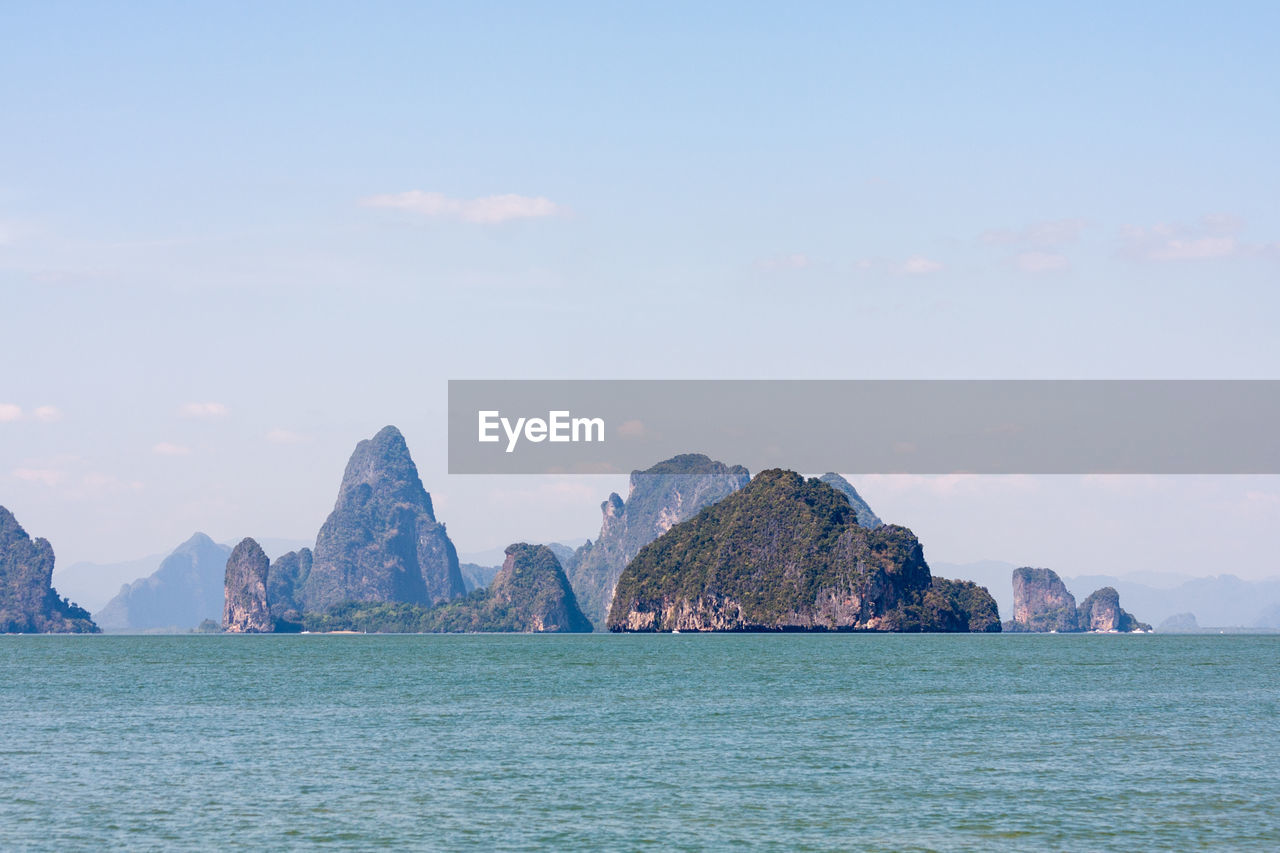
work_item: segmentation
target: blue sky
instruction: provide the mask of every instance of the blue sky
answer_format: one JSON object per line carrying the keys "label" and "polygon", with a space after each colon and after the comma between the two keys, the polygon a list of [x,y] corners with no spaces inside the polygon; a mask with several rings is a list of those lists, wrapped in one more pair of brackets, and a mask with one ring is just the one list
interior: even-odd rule
{"label": "blue sky", "polygon": [[[460,549],[596,533],[599,501],[621,481],[451,478],[445,474],[443,406],[449,377],[1276,378],[1280,251],[1278,8],[1273,4],[702,4],[437,5],[12,3],[0,13],[0,115],[0,357],[0,500],[65,560],[126,558],[169,548],[199,528],[217,537],[312,537],[328,510],[350,447],[388,422],[400,425]],[[1117,484],[1090,479],[974,482],[869,479],[864,489],[882,514],[912,526],[937,558],[1030,561],[1075,572],[1148,560],[1184,573],[1213,573],[1216,552],[1190,521],[1208,514],[1229,528],[1231,571],[1274,575],[1280,487],[1268,477]],[[1164,550],[1139,551],[1132,532]]]}

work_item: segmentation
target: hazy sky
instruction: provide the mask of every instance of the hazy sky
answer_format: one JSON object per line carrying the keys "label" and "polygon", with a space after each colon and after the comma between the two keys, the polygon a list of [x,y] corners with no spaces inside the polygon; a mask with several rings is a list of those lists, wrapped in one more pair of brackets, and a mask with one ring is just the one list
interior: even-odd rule
{"label": "hazy sky", "polygon": [[[1273,378],[1280,374],[1280,120],[1280,7],[1273,3],[977,4],[569,4],[533,11],[530,4],[116,4],[6,3],[0,21],[0,501],[66,561],[122,559],[169,549],[198,529],[225,541],[245,535],[311,538],[331,507],[349,450],[388,422],[401,427],[459,550],[596,533],[600,500],[626,478],[451,478],[445,474],[445,381],[450,378]],[[1068,574],[1132,569],[1279,575],[1280,481],[1275,478],[853,478],[881,515],[913,527],[937,560],[990,558],[1052,566]]]}

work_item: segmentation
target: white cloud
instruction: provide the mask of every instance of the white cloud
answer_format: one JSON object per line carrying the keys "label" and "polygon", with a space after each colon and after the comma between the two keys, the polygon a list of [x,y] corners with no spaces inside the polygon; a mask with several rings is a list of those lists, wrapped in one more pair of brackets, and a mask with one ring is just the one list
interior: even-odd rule
{"label": "white cloud", "polygon": [[302,435],[286,429],[277,428],[271,430],[266,434],[266,438],[269,442],[283,444],[299,443],[302,439]]}
{"label": "white cloud", "polygon": [[811,260],[807,255],[800,253],[796,253],[760,259],[755,262],[756,267],[765,270],[803,269],[811,266]]}
{"label": "white cloud", "polygon": [[1238,248],[1238,242],[1235,237],[1204,237],[1193,239],[1173,239],[1151,249],[1147,255],[1153,260],[1195,260],[1225,257],[1235,254]]}
{"label": "white cloud", "polygon": [[1014,260],[1017,267],[1024,272],[1033,273],[1040,273],[1060,271],[1067,269],[1070,265],[1068,259],[1063,255],[1055,253],[1034,251],[1019,253]]}
{"label": "white cloud", "polygon": [[178,444],[167,442],[161,442],[154,445],[152,449],[153,453],[166,456],[178,456],[191,454],[190,448]]}
{"label": "white cloud", "polygon": [[943,263],[920,256],[915,256],[904,262],[901,267],[901,272],[910,275],[925,275],[935,273],[943,269]]}
{"label": "white cloud", "polygon": [[430,217],[456,220],[476,224],[497,224],[511,220],[554,216],[564,213],[563,207],[542,196],[534,197],[511,194],[505,194],[466,199],[450,198],[441,193],[414,190],[400,193],[374,195],[361,200],[362,206],[399,209]]}
{"label": "white cloud", "polygon": [[22,416],[22,410],[20,406],[13,404],[0,404],[0,422],[11,422],[19,420]]}
{"label": "white cloud", "polygon": [[1230,215],[1219,214],[1203,217],[1195,226],[1161,223],[1149,227],[1125,226],[1121,229],[1121,254],[1134,259],[1160,262],[1199,261],[1226,258],[1242,254],[1266,251],[1266,246],[1251,245],[1239,239],[1237,233],[1244,227],[1241,219]]}
{"label": "white cloud", "polygon": [[65,475],[63,471],[49,468],[28,468],[24,467],[15,469],[12,473],[15,478],[26,482],[39,483],[49,487],[57,486],[63,480]]}
{"label": "white cloud", "polygon": [[57,407],[49,405],[37,407],[34,411],[34,415],[36,419],[44,422],[52,422],[60,420],[62,416],[61,412]]}
{"label": "white cloud", "polygon": [[198,418],[226,416],[229,412],[228,408],[223,404],[215,402],[191,402],[183,405],[180,409],[180,414],[184,417]]}

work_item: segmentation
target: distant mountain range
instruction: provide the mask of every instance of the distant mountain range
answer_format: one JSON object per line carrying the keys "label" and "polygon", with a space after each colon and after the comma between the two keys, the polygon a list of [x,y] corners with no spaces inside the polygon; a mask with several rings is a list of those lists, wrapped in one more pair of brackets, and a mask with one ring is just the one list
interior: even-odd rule
{"label": "distant mountain range", "polygon": [[104,607],[94,613],[94,619],[104,631],[155,630],[192,628],[205,619],[221,619],[223,606],[223,577],[230,549],[214,542],[203,533],[196,533],[166,557],[152,574],[123,587]]}

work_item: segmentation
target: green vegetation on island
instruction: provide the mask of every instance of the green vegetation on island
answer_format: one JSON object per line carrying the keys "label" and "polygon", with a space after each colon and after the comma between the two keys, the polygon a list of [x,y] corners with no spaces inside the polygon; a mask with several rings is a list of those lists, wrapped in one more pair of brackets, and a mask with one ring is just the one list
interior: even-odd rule
{"label": "green vegetation on island", "polygon": [[504,565],[487,588],[475,590],[462,598],[431,607],[405,602],[345,602],[320,613],[308,613],[303,618],[303,627],[311,632],[350,631],[374,633],[442,633],[485,632],[570,633],[591,632],[591,622],[583,615],[557,558],[547,546],[518,543],[507,548]]}
{"label": "green vegetation on island", "polygon": [[900,631],[999,631],[995,602],[981,587],[961,582],[934,582],[916,537],[906,527],[884,525],[870,529],[859,524],[856,509],[845,494],[817,478],[806,479],[794,472],[775,469],[761,472],[743,488],[704,508],[693,518],[675,526],[641,550],[620,577],[607,625],[612,631],[857,630]]}
{"label": "green vegetation on island", "polygon": [[51,584],[55,558],[50,542],[42,538],[32,539],[9,510],[0,505],[0,633],[97,633],[99,629],[87,611],[58,594]]}

